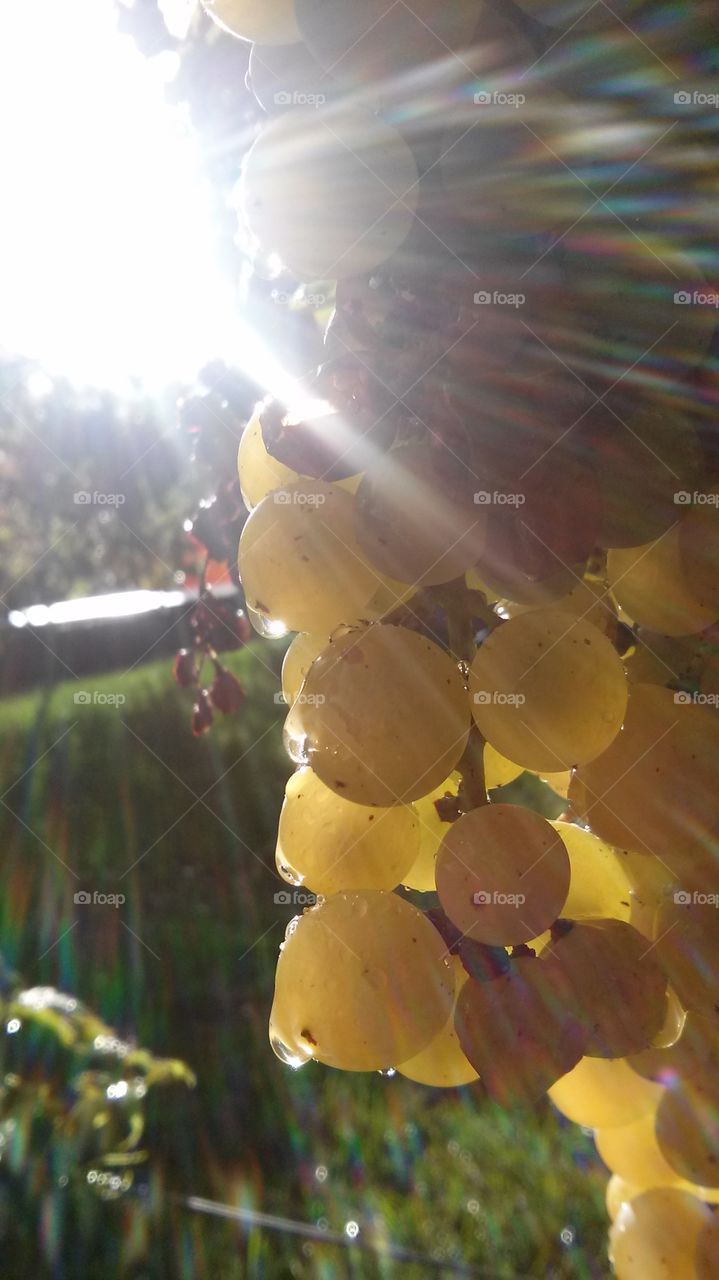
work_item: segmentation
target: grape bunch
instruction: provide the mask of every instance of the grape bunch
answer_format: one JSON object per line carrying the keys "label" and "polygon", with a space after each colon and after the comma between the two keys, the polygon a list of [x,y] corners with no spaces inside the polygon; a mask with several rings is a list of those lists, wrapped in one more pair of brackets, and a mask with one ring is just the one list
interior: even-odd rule
{"label": "grape bunch", "polygon": [[[715,438],[716,309],[699,304],[712,245],[709,206],[717,125],[692,111],[677,121],[672,92],[715,21],[707,6],[672,36],[651,21],[640,40],[604,6],[530,0],[506,8],[481,0],[391,5],[346,0],[203,0],[224,29],[252,43],[249,82],[269,117],[243,163],[242,217],[264,253],[275,253],[298,279],[335,281],[322,359],[287,398],[260,401],[239,445],[239,480],[249,516],[240,535],[239,568],[250,618],[260,634],[296,633],[284,657],[285,745],[297,768],[287,786],[276,844],[282,879],[318,898],[288,925],[278,962],[269,1034],[276,1054],[295,1068],[311,1059],[347,1071],[395,1071],[430,1087],[470,1086],[510,1108],[533,1104],[546,1093],[565,1116],[592,1129],[609,1170],[610,1254],[620,1280],[718,1275],[719,1065],[719,479]],[[653,104],[604,91],[611,75],[653,81]],[[622,15],[641,24],[656,6],[628,5]]]}

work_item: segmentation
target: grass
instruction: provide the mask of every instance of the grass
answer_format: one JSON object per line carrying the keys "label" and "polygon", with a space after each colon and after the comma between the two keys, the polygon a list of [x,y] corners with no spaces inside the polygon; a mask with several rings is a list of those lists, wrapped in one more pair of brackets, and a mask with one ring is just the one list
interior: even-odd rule
{"label": "grass", "polygon": [[[156,1103],[149,1124],[156,1156],[145,1194],[104,1205],[74,1185],[58,1188],[51,1149],[37,1152],[31,1178],[0,1180],[0,1228],[16,1262],[6,1276],[176,1278],[394,1277],[425,1280],[431,1263],[461,1262],[496,1277],[598,1277],[607,1275],[603,1178],[587,1135],[559,1121],[548,1103],[530,1114],[504,1114],[471,1088],[444,1093],[395,1077],[349,1075],[311,1065],[295,1074],[271,1054],[266,1030],[276,956],[290,909],[275,905],[274,832],[288,765],[281,749],[282,708],[274,703],[282,645],[264,642],[235,655],[231,664],[251,694],[243,712],[196,741],[189,731],[190,696],[174,686],[166,663],[82,684],[93,700],[78,704],[74,682],[5,702],[0,710],[4,794],[0,814],[4,890],[0,904],[0,953],[31,984],[51,984],[78,995],[121,1031],[159,1054],[184,1058],[199,1076],[195,1094],[171,1090]],[[189,1193],[341,1231],[348,1221],[427,1257],[415,1265],[261,1229],[248,1230],[188,1212],[170,1197]],[[126,896],[120,907],[75,904],[79,890]],[[575,1233],[569,1246],[560,1239],[565,1227]]]}

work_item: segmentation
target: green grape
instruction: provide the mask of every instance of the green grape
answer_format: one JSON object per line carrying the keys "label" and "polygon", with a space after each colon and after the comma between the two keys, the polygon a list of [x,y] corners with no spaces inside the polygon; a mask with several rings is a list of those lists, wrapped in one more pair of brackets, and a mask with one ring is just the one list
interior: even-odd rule
{"label": "green grape", "polygon": [[476,1069],[490,1097],[504,1106],[531,1104],[539,1100],[549,1087],[576,1065],[581,1056],[581,1042],[574,1020],[564,1007],[543,960],[530,956],[514,960],[508,973],[487,982],[468,981],[461,989],[455,1013],[455,1024],[460,1044],[467,1058]]}
{"label": "green grape", "polygon": [[680,1181],[677,1174],[667,1162],[658,1145],[655,1133],[657,1107],[656,1103],[652,1108],[625,1125],[598,1128],[595,1133],[595,1141],[598,1153],[609,1169],[642,1191],[656,1187],[673,1187]]}
{"label": "green grape", "polygon": [[645,1078],[668,1084],[677,1079],[687,1080],[698,1074],[713,1070],[719,1065],[719,1028],[717,1022],[689,1010],[684,1016],[679,1028],[679,1034],[668,1044],[662,1047],[651,1048],[639,1054],[630,1056],[628,1060],[631,1069]]}
{"label": "green grape", "polygon": [[270,1040],[278,1056],[295,1066],[312,1058],[343,1070],[360,1071],[387,1069],[418,1054],[445,1025],[454,998],[454,980],[442,938],[422,913],[395,895],[378,891],[333,894],[292,922],[279,956],[270,1022]]}
{"label": "green grape", "polygon": [[608,578],[616,601],[634,623],[669,636],[693,635],[703,630],[719,619],[719,604],[712,606],[692,594],[680,552],[681,525],[677,524],[653,543],[610,551],[607,562]]}
{"label": "green grape", "polygon": [[608,1216],[613,1223],[621,1208],[635,1198],[642,1191],[614,1173],[609,1180],[606,1191],[605,1202]]}
{"label": "green grape", "polygon": [[238,472],[243,501],[250,511],[273,490],[285,488],[299,479],[298,475],[271,456],[265,448],[260,423],[261,405],[258,405],[242,433],[238,453]]}
{"label": "green grape", "polygon": [[288,715],[285,733],[290,755],[299,763],[309,763],[326,785],[358,803],[382,807],[423,797],[440,784],[458,763],[468,739],[469,713],[462,675],[456,662],[429,639],[400,626],[376,624],[337,636],[310,667],[303,688],[304,700],[297,700]]}
{"label": "green grape", "polygon": [[599,837],[621,850],[631,849],[644,856],[643,865],[651,872],[658,862],[665,864],[659,880],[678,882],[683,888],[705,889],[712,881],[716,819],[716,796],[719,789],[719,724],[712,711],[681,701],[686,695],[676,695],[667,689],[641,684],[632,686],[623,730],[601,756],[574,771],[569,794],[573,809]]}
{"label": "green grape", "polygon": [[480,556],[487,517],[482,507],[474,503],[474,480],[467,468],[445,448],[422,444],[408,444],[392,450],[368,469],[357,492],[357,537],[366,557],[379,571],[403,582],[427,585],[447,582],[463,574]]}
{"label": "green grape", "polygon": [[662,1092],[661,1086],[641,1078],[621,1059],[612,1060],[590,1057],[585,1057],[549,1090],[549,1097],[560,1112],[574,1123],[593,1128],[624,1126],[650,1112],[654,1113]]}
{"label": "green grape", "polygon": [[353,534],[353,498],[335,486],[316,480],[302,480],[267,495],[252,512],[242,531],[239,553],[240,573],[248,606],[263,618],[282,622],[287,630],[331,633],[338,625],[356,620],[378,586],[377,575],[363,560]]}
{"label": "green grape", "polygon": [[469,674],[473,716],[484,737],[503,755],[531,770],[557,772],[591,760],[606,749],[621,729],[627,702],[627,688],[621,661],[607,638],[592,625],[558,609],[548,608],[531,611],[509,620],[492,632],[480,647]]}
{"label": "green grape", "polygon": [[719,918],[717,914],[719,894],[700,894],[677,889],[673,894],[665,897],[658,907],[654,929],[656,953],[670,983],[687,1009],[709,1017],[716,1015],[719,986]]}
{"label": "green grape", "polygon": [[242,182],[243,206],[249,225],[267,251],[274,251],[295,274],[304,279],[335,279],[371,271],[394,252],[411,228],[417,196],[417,169],[411,152],[397,130],[366,111],[329,106],[301,107],[277,116],[266,126],[245,157]]}
{"label": "green grape", "polygon": [[631,885],[622,864],[617,858],[614,849],[585,829],[565,821],[553,821],[550,825],[556,830],[568,852],[571,871],[569,892],[561,914],[572,920],[588,917],[602,917],[629,921],[631,909]]}
{"label": "green grape", "polygon": [[419,823],[416,813],[408,806],[379,809],[353,804],[325,786],[307,767],[298,770],[288,781],[279,822],[276,863],[281,875],[291,883],[305,885],[317,894],[326,895],[342,890],[393,889],[398,885],[416,858],[419,846]]}
{"label": "green grape", "polygon": [[483,758],[486,787],[488,791],[509,784],[522,774],[524,768],[505,758],[488,743],[484,745]]}
{"label": "green grape", "polygon": [[455,998],[451,1013],[446,1023],[429,1044],[411,1059],[397,1066],[398,1073],[418,1083],[434,1087],[453,1088],[471,1083],[477,1079],[477,1073],[462,1051],[454,1025],[454,1012],[461,989],[469,979],[458,957],[451,957],[451,965],[455,983]]}
{"label": "green grape", "polygon": [[561,913],[569,889],[570,867],[567,849],[548,821],[530,810],[506,804],[480,806],[464,814],[453,823],[444,837],[436,861],[436,882],[441,905],[448,916],[467,938],[490,945],[506,946],[529,941],[551,925]]}
{"label": "green grape", "polygon": [[665,1020],[667,1002],[666,979],[645,938],[629,924],[618,920],[597,918],[573,923],[540,953],[546,964],[554,969],[553,977],[557,986],[563,988],[568,1007],[572,1009],[585,1034],[584,1053],[590,1057],[620,1058],[648,1047],[653,1043]]}
{"label": "green grape", "polygon": [[283,697],[287,705],[292,705],[300,690],[305,677],[313,661],[328,644],[328,636],[301,632],[297,634],[287,648],[283,661],[281,674]]}
{"label": "green grape", "polygon": [[609,1254],[617,1280],[696,1280],[695,1255],[701,1231],[710,1218],[710,1212],[697,1198],[684,1191],[661,1187],[647,1191],[622,1206],[610,1230]]}
{"label": "green grape", "polygon": [[688,1080],[674,1082],[666,1089],[658,1107],[656,1121],[656,1137],[660,1150],[678,1177],[698,1186],[719,1188],[719,1086],[714,1071],[706,1074],[700,1073]]}
{"label": "green grape", "polygon": [[675,501],[676,492],[693,483],[700,465],[700,454],[696,431],[686,415],[657,401],[643,403],[630,414],[625,414],[623,404],[619,416],[603,405],[597,407],[582,428],[589,435],[593,462],[602,495],[603,518],[598,545],[613,548],[635,548],[658,538],[674,524],[680,511]]}
{"label": "green grape", "polygon": [[270,45],[276,44],[283,45],[301,39],[295,15],[295,0],[208,0],[202,0],[203,7],[217,24],[230,33],[243,39]]}
{"label": "green grape", "polygon": [[404,885],[420,892],[436,892],[435,867],[437,854],[444,835],[449,829],[450,823],[442,819],[437,810],[435,802],[448,798],[456,798],[461,780],[459,773],[453,773],[447,779],[431,792],[415,801],[413,807],[418,816],[420,827],[420,844],[417,859],[403,878]]}

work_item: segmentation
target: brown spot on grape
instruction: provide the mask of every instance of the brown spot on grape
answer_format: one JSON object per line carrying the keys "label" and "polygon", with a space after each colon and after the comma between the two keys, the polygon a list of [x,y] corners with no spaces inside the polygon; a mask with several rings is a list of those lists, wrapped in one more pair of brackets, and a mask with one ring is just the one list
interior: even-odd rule
{"label": "brown spot on grape", "polygon": [[305,1028],[301,1030],[300,1034],[301,1038],[314,1047],[317,1045],[317,1042],[310,1030]]}

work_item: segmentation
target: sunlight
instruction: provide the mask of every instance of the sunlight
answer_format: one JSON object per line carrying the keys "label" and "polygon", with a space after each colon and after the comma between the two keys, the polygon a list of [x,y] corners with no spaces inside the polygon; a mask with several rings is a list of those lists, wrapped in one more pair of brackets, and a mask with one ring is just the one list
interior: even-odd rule
{"label": "sunlight", "polygon": [[6,349],[37,359],[51,373],[121,391],[135,377],[152,389],[176,380],[192,380],[203,363],[218,356],[237,363],[241,354],[270,385],[280,373],[256,337],[239,321],[233,282],[222,276],[216,255],[218,239],[209,186],[201,174],[200,151],[183,109],[166,105],[163,88],[176,72],[176,56],[168,52],[146,61],[129,38],[117,35],[112,0],[34,0],[0,8],[0,110],[5,127],[0,144],[4,191],[0,212],[0,324]]}

